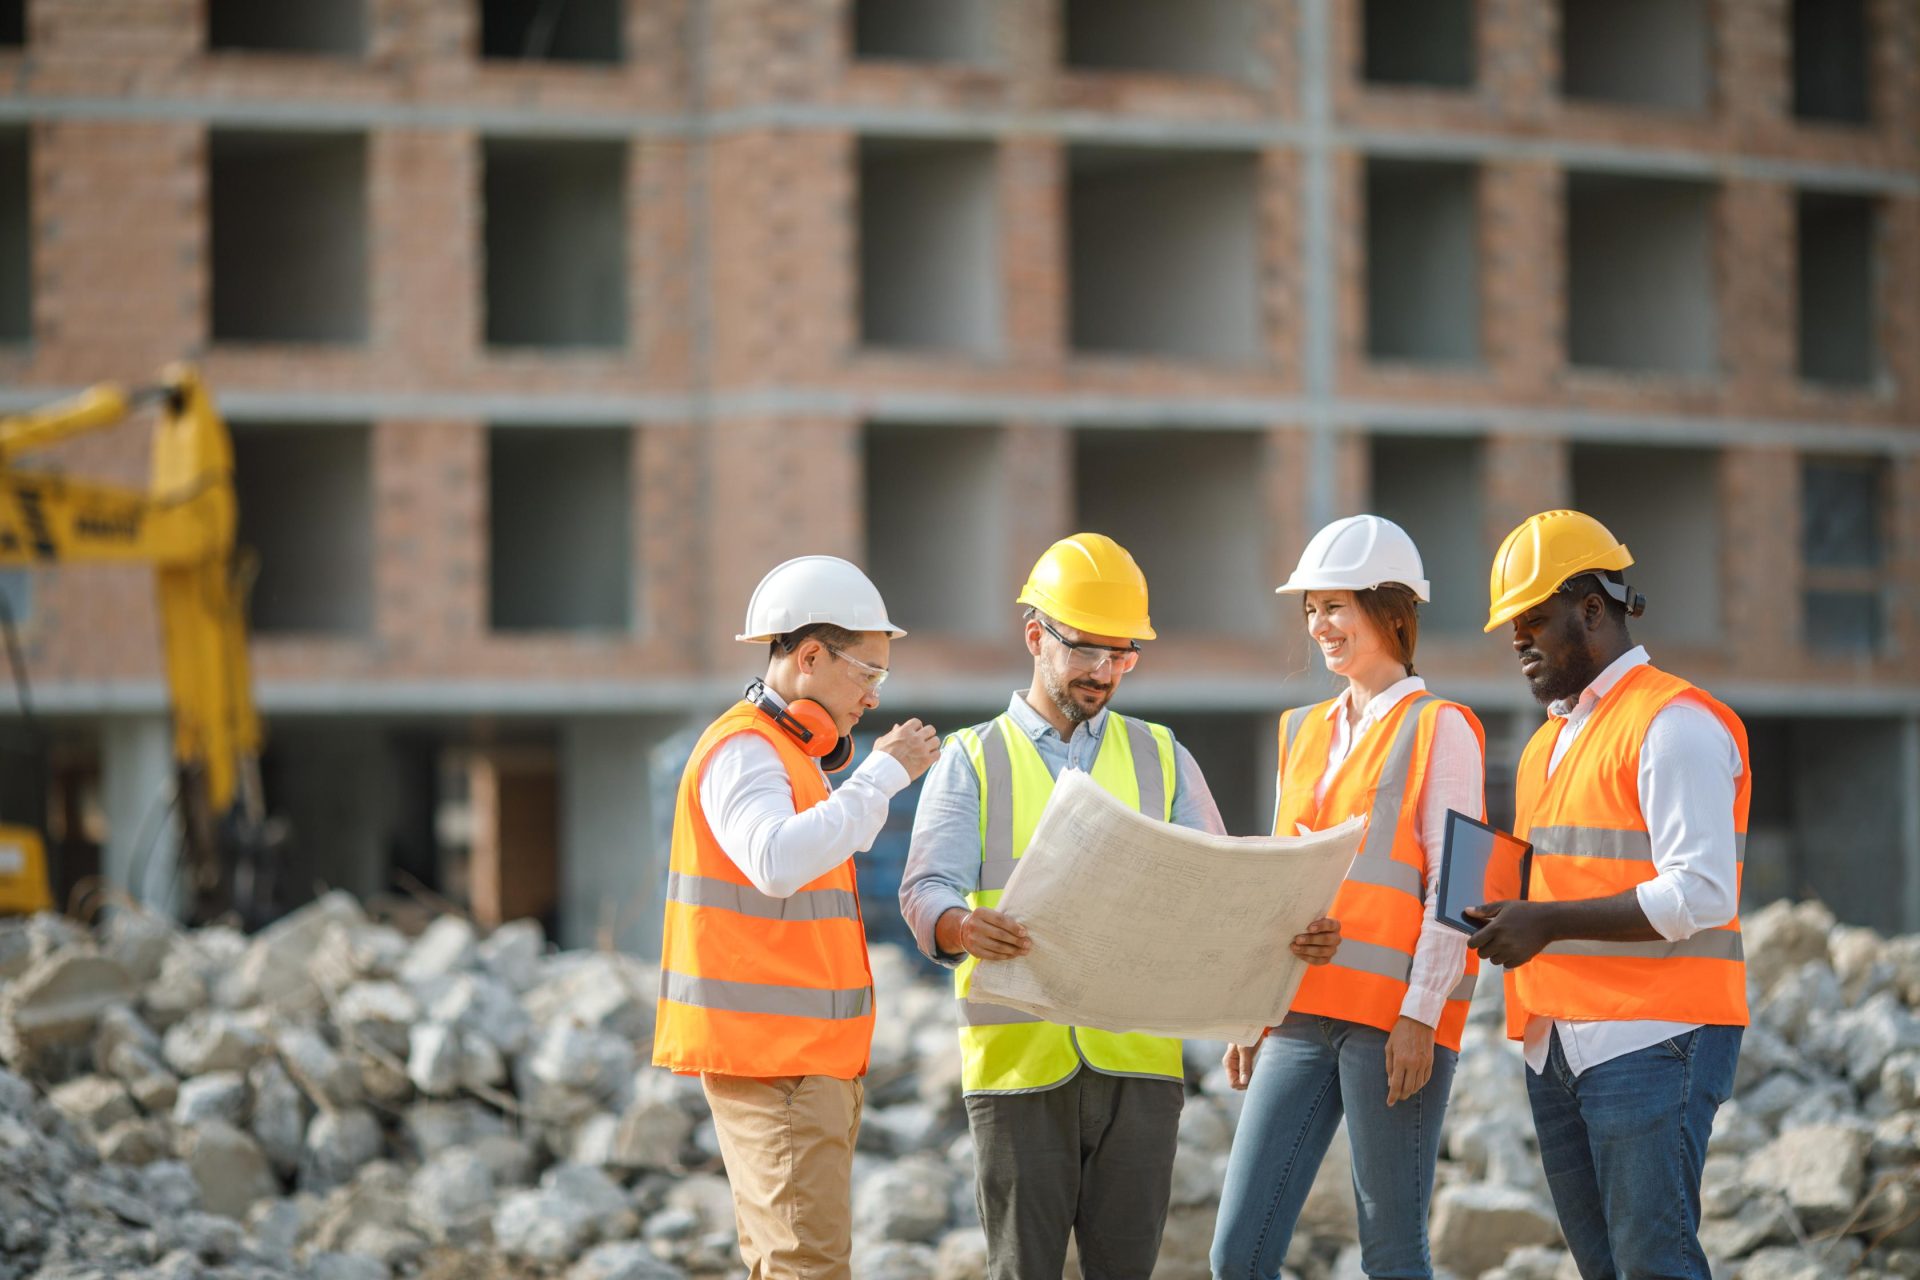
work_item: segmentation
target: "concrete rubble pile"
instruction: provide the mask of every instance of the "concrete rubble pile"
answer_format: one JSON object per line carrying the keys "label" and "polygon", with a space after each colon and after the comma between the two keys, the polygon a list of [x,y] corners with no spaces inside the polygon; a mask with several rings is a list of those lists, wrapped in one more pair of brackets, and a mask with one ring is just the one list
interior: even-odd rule
{"label": "concrete rubble pile", "polygon": [[[220,927],[187,932],[132,909],[113,910],[93,930],[50,915],[0,925],[0,1277],[373,1280],[391,1276],[663,1280],[736,1274],[731,1207],[699,1085],[646,1066],[657,972],[649,963],[606,952],[554,952],[526,921],[484,936],[448,915],[411,940],[334,893],[251,938]],[[1818,904],[1774,905],[1745,923],[1756,1019],[1745,1040],[1736,1097],[1721,1110],[1705,1172],[1703,1236],[1722,1280],[1808,1280],[1845,1273],[1920,1276],[1920,941],[1838,926]],[[883,946],[873,954],[880,1010],[855,1177],[856,1273],[865,1280],[972,1280],[985,1274],[948,989],[903,951]],[[1454,1276],[1572,1280],[1535,1152],[1518,1053],[1501,1038],[1497,981],[1485,981],[1455,1082],[1431,1230],[1437,1265]],[[1240,1096],[1227,1089],[1216,1045],[1188,1046],[1190,1082],[1160,1276],[1202,1277]],[[1361,1276],[1344,1138],[1330,1152],[1287,1261],[1298,1280]]]}

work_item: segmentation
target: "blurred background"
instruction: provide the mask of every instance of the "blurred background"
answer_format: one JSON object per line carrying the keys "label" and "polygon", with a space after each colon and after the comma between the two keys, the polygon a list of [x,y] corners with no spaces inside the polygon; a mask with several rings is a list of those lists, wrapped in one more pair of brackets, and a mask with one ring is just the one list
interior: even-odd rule
{"label": "blurred background", "polygon": [[[1435,690],[1472,703],[1489,728],[1490,806],[1507,821],[1517,751],[1539,720],[1502,637],[1481,635],[1490,552],[1512,524],[1556,505],[1591,511],[1632,547],[1649,609],[1635,636],[1747,718],[1756,775],[1745,896],[1824,896],[1844,921],[1920,930],[1920,7],[1906,0],[0,0],[0,411],[23,411],[102,380],[149,381],[168,360],[197,361],[234,432],[240,542],[258,557],[250,611],[267,806],[288,819],[279,908],[326,888],[452,900],[484,923],[536,915],[562,943],[656,948],[673,790],[693,737],[762,665],[763,652],[732,642],[753,583],[789,555],[833,552],[865,565],[905,627],[881,715],[958,727],[993,715],[1028,674],[1013,595],[1046,544],[1082,527],[1119,538],[1148,573],[1159,632],[1116,705],[1167,722],[1201,760],[1232,831],[1267,829],[1277,713],[1332,690],[1278,584],[1321,522],[1365,509],[1399,520],[1421,544],[1434,585],[1417,664]],[[38,734],[0,697],[1,793],[45,820],[58,893],[101,871],[152,902],[178,894],[165,798],[174,766],[151,570],[58,564],[0,573],[21,632]],[[48,456],[68,474],[145,484],[149,436],[133,425],[65,443]],[[871,933],[900,936],[893,896],[913,811],[909,792],[862,872]]]}

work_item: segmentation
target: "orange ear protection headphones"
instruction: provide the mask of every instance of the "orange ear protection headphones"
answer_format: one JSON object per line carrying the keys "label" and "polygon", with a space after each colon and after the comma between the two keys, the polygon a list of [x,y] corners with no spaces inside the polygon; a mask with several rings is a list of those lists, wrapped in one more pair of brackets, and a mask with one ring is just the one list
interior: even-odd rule
{"label": "orange ear protection headphones", "polygon": [[745,690],[744,699],[767,715],[797,742],[802,751],[818,760],[823,770],[829,773],[840,771],[850,763],[854,750],[853,738],[841,736],[829,712],[819,703],[810,699],[799,699],[782,706],[768,693],[762,680],[755,680]]}

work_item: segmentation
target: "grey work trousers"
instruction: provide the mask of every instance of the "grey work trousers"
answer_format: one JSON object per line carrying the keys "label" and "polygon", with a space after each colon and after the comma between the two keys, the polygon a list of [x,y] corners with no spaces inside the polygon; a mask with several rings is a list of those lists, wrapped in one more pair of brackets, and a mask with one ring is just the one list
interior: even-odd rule
{"label": "grey work trousers", "polygon": [[989,1244],[988,1280],[1051,1280],[1062,1275],[1070,1232],[1077,1245],[1084,1280],[1148,1280],[1154,1268],[1168,1209],[1184,1083],[1173,1079],[1109,1076],[1084,1067],[1062,1085],[1032,1094],[969,1094],[965,1100],[976,1155],[978,1208]]}

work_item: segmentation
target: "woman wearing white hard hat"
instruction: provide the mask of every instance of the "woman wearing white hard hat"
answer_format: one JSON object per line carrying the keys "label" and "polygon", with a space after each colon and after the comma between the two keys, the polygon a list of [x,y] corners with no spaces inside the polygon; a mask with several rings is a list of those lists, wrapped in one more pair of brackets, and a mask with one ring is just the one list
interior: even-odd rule
{"label": "woman wearing white hard hat", "polygon": [[1358,814],[1368,817],[1367,837],[1330,914],[1341,921],[1343,944],[1330,964],[1309,971],[1286,1018],[1253,1047],[1230,1046],[1225,1061],[1232,1086],[1249,1090],[1229,1161],[1211,1259],[1215,1277],[1277,1277],[1318,1167],[1344,1115],[1350,1138],[1363,1271],[1370,1277],[1431,1275],[1426,1225],[1444,1114],[1477,966],[1462,934],[1433,920],[1446,810],[1484,817],[1484,732],[1469,708],[1430,695],[1414,670],[1419,604],[1431,596],[1420,555],[1405,530],[1380,516],[1358,515],[1337,521],[1315,534],[1281,593],[1301,595],[1305,625],[1329,672],[1344,683],[1335,698],[1286,712],[1281,720],[1275,833],[1325,829]]}

